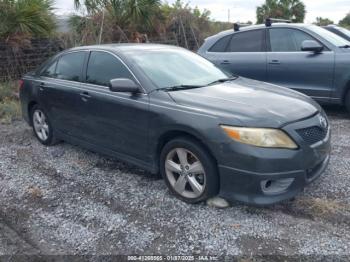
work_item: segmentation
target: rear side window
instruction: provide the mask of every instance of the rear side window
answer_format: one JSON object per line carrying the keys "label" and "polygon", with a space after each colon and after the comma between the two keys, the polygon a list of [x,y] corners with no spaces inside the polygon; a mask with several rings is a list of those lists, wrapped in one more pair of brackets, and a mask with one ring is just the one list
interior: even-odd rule
{"label": "rear side window", "polygon": [[223,37],[216,42],[209,50],[209,52],[225,52],[229,42],[232,36],[233,35],[229,35],[224,37]]}
{"label": "rear side window", "polygon": [[81,74],[84,62],[85,56],[85,52],[73,52],[75,53],[71,53],[61,56],[63,57],[60,57],[57,63],[56,70],[56,78],[73,81],[81,81]]}
{"label": "rear side window", "polygon": [[306,40],[316,40],[308,34],[303,32],[299,30],[284,28],[274,28],[276,29],[271,29],[269,30],[270,40],[271,51],[274,52],[296,52],[301,51],[302,42]]}
{"label": "rear side window", "polygon": [[131,74],[121,61],[112,55],[104,52],[93,51],[90,56],[87,69],[86,82],[98,85],[109,86],[110,80],[117,78],[124,78],[133,79]]}
{"label": "rear side window", "polygon": [[235,33],[232,37],[228,47],[227,52],[261,52],[265,51],[264,36],[264,30],[253,30],[251,31]]}
{"label": "rear side window", "polygon": [[41,74],[43,76],[54,78],[56,77],[55,71],[56,69],[57,61],[54,62],[45,69],[43,71]]}

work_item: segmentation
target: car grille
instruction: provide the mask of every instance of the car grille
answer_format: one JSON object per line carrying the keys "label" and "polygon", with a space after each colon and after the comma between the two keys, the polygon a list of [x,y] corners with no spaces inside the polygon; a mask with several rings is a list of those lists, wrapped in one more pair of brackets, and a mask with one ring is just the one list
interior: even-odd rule
{"label": "car grille", "polygon": [[327,128],[325,129],[322,128],[318,126],[313,126],[311,127],[304,128],[300,129],[297,129],[296,131],[307,144],[312,145],[326,138],[328,130]]}

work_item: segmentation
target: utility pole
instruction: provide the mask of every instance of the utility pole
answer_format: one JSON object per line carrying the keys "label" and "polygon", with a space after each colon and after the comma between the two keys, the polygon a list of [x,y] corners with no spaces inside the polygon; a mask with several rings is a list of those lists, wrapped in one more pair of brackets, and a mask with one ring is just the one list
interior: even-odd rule
{"label": "utility pole", "polygon": [[228,22],[230,22],[230,9],[228,9]]}
{"label": "utility pole", "polygon": [[105,13],[105,9],[103,9],[102,14],[102,18],[100,30],[99,35],[98,44],[101,44],[102,39],[102,35],[104,23]]}

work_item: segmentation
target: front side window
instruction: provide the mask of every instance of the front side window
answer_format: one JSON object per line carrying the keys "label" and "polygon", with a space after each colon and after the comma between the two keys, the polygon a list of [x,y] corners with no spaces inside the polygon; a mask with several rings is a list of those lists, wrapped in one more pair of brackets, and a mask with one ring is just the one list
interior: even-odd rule
{"label": "front side window", "polygon": [[59,58],[56,68],[56,73],[55,73],[57,78],[66,80],[75,81],[80,81],[81,79],[81,74],[84,62],[85,56],[85,52],[74,52],[72,53],[66,54]]}
{"label": "front side window", "polygon": [[316,41],[313,37],[306,33],[299,30],[292,29],[286,28],[275,28],[273,29],[269,29],[270,40],[271,50],[273,52],[300,52],[301,50],[302,45],[303,41],[308,40],[312,40]]}
{"label": "front side window", "polygon": [[97,85],[109,86],[110,80],[117,78],[122,78],[133,79],[133,77],[129,71],[122,62],[112,55],[108,53],[104,52],[93,51],[90,56],[87,69],[86,82]]}
{"label": "front side window", "polygon": [[225,52],[232,35],[228,35],[228,36],[223,37],[216,42],[209,50],[209,52]]}
{"label": "front side window", "polygon": [[263,52],[265,48],[264,47],[264,30],[253,30],[251,31],[235,33],[232,37],[228,47],[227,52]]}

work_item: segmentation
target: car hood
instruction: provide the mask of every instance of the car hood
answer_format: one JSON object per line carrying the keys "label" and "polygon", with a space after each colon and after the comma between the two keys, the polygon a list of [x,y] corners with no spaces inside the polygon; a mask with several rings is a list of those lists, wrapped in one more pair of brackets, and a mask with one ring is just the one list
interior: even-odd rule
{"label": "car hood", "polygon": [[287,123],[312,116],[320,110],[319,105],[310,98],[298,92],[289,89],[266,83],[240,77],[236,80],[200,88],[181,90],[168,92],[174,101],[179,104],[210,115],[214,115],[220,118],[223,124],[233,124],[246,126],[265,127],[279,127]]}

